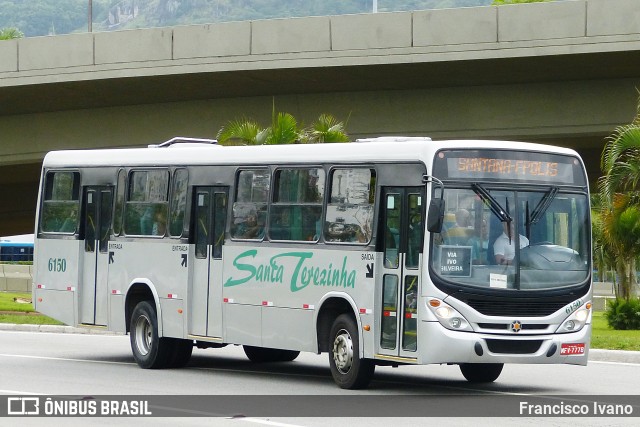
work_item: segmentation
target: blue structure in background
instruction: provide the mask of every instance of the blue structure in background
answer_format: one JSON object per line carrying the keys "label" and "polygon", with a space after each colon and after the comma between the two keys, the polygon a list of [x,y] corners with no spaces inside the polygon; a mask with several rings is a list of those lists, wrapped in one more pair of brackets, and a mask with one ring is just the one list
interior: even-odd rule
{"label": "blue structure in background", "polygon": [[33,237],[32,235],[27,235],[23,236],[13,236],[0,238],[0,262],[13,262],[24,261],[33,262],[33,252],[34,248]]}

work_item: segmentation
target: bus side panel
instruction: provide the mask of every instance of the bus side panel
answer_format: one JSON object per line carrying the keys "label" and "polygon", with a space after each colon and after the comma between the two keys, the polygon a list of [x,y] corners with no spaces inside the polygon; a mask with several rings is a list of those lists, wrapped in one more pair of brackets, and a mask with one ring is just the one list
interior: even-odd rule
{"label": "bus side panel", "polygon": [[317,346],[314,332],[315,328],[313,322],[313,310],[279,308],[275,307],[262,307],[262,325],[263,329],[262,340],[263,347],[315,352]]}
{"label": "bus side panel", "polygon": [[36,245],[37,257],[34,263],[34,299],[34,309],[41,313],[72,326],[76,326],[78,316],[77,312],[78,308],[79,275],[81,274],[78,263],[79,255],[82,249],[82,242],[74,239],[36,239]]}
{"label": "bus side panel", "polygon": [[262,319],[262,306],[228,303],[223,305],[224,320],[225,342],[229,343],[250,345],[255,346],[262,346],[262,341],[261,337],[262,327],[261,323]]}
{"label": "bus side panel", "polygon": [[[335,246],[330,249],[319,249],[315,246],[301,247],[291,246],[287,247],[259,246],[254,247],[226,245],[224,254],[223,297],[227,301],[224,321],[226,334],[223,340],[233,343],[249,343],[244,339],[251,339],[252,345],[317,352],[316,326],[314,322],[315,310],[320,309],[322,302],[330,295],[338,299],[351,300],[352,313],[371,313],[374,307],[374,275],[375,253]],[[373,341],[367,339],[363,344],[367,346],[366,354],[373,355]],[[241,318],[243,309],[250,318]],[[254,339],[254,334],[262,334],[262,339]],[[229,308],[238,305],[251,308]],[[265,309],[260,316],[260,308]]]}
{"label": "bus side panel", "polygon": [[182,299],[174,299],[160,298],[159,300],[161,307],[161,311],[163,332],[162,335],[166,337],[182,338],[186,336],[185,325],[186,324],[184,316],[184,303]]}
{"label": "bus side panel", "polygon": [[[131,242],[121,241],[113,241],[109,242],[110,263],[108,273],[108,292],[110,296],[110,307],[109,330],[123,331],[125,319],[124,301],[120,302],[118,295],[126,296],[131,285],[142,279],[144,283],[148,283],[153,286],[160,299],[161,311],[158,321],[162,336],[185,338],[185,319],[183,301],[186,297],[188,274],[187,260],[183,259],[181,251],[175,250],[175,243],[168,240],[142,238],[138,241]],[[163,313],[167,305],[168,313]],[[178,308],[184,311],[179,314]]]}
{"label": "bus side panel", "polygon": [[125,317],[124,298],[123,294],[110,294],[109,297],[109,315],[108,320],[109,330],[116,332],[126,333]]}
{"label": "bus side panel", "polygon": [[33,293],[34,297],[34,308],[39,312],[68,325],[77,325],[77,317],[76,294],[75,292],[60,290],[39,289],[35,288]]}

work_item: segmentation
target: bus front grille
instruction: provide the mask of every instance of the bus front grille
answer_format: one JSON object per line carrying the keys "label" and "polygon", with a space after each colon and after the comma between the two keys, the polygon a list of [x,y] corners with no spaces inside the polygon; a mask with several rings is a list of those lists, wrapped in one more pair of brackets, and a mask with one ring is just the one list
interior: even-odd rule
{"label": "bus front grille", "polygon": [[532,300],[524,298],[465,298],[460,295],[455,296],[482,314],[489,316],[510,316],[518,318],[523,317],[542,317],[550,315],[569,304],[575,297],[571,296],[567,296],[567,298],[548,300],[540,299]]}
{"label": "bus front grille", "polygon": [[487,346],[490,352],[500,354],[532,354],[537,352],[542,344],[542,340],[512,340],[490,339],[486,339]]}

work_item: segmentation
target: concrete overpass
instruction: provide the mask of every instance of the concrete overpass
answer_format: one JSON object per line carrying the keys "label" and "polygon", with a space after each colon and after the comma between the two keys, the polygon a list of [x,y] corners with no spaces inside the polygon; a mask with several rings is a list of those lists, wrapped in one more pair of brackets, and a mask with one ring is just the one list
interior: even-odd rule
{"label": "concrete overpass", "polygon": [[39,165],[46,151],[56,149],[130,146],[161,142],[175,135],[212,138],[228,120],[245,116],[267,123],[274,100],[279,111],[287,111],[308,123],[326,111],[348,122],[348,131],[354,138],[386,134],[427,135],[436,138],[511,138],[575,147],[585,158],[593,181],[599,174],[599,160],[604,138],[618,125],[630,122],[636,113],[640,70],[640,11],[637,0],[580,0],[553,3],[241,22],[32,38],[0,42],[0,235],[30,232],[33,222]]}

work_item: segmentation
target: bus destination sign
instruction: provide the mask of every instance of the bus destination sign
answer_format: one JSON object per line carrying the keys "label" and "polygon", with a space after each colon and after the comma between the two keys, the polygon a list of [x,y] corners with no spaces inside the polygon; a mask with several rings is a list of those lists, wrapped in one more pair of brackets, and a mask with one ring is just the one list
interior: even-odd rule
{"label": "bus destination sign", "polygon": [[[472,153],[448,152],[440,153],[436,163],[440,163],[439,171],[444,172],[448,178],[471,179],[484,179],[507,180],[574,184],[574,168],[573,159],[569,157],[552,156],[555,158],[531,160],[509,156],[510,152],[496,153],[480,153],[476,151]],[[446,171],[443,164],[441,160],[446,160]]]}

